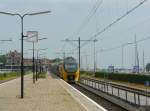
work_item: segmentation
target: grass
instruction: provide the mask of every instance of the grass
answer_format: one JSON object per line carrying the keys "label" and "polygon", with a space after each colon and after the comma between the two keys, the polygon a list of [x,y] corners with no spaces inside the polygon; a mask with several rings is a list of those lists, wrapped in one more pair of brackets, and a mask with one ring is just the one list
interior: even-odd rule
{"label": "grass", "polygon": [[46,78],[46,72],[40,72],[42,73],[38,73],[38,78],[44,78],[42,79]]}
{"label": "grass", "polygon": [[[0,81],[8,80],[11,79],[15,78],[20,77],[20,73],[21,74],[18,70],[17,72],[13,72],[0,74]],[[28,71],[23,74],[25,75],[31,73]]]}
{"label": "grass", "polygon": [[3,80],[5,80],[18,77],[20,76],[20,72],[9,72],[11,73],[6,73],[0,74],[0,81]]}
{"label": "grass", "polygon": [[83,76],[92,76],[93,78],[94,74],[92,72],[80,71],[80,74]]}

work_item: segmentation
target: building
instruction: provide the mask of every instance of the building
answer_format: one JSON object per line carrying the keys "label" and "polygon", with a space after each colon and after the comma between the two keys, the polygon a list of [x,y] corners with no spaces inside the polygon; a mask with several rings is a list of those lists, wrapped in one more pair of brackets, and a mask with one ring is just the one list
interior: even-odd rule
{"label": "building", "polygon": [[15,50],[16,51],[10,51],[10,52],[6,54],[6,65],[20,65],[21,54]]}
{"label": "building", "polygon": [[[6,54],[6,61],[5,68],[12,69],[20,69],[21,61],[21,53],[17,52],[16,50],[12,51],[11,51]],[[33,64],[33,62],[32,58],[24,58],[24,67],[27,68],[31,68]],[[51,64],[51,60],[50,60],[46,58],[40,58],[42,59],[38,60],[38,64],[42,65],[43,66],[47,66]],[[35,61],[36,63],[36,58]]]}
{"label": "building", "polygon": [[[14,69],[12,70],[20,69],[21,61],[21,53],[20,53],[15,50],[13,51],[11,51],[6,54],[6,63],[5,67],[9,69]],[[32,65],[32,59],[24,58],[24,67],[31,67]]]}

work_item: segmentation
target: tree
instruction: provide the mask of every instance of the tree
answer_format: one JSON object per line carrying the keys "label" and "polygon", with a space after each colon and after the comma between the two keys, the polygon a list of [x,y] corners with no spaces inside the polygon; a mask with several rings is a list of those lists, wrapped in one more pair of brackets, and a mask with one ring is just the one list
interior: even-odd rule
{"label": "tree", "polygon": [[6,55],[0,55],[0,63],[6,64]]}
{"label": "tree", "polygon": [[147,63],[146,67],[146,71],[150,71],[150,63]]}
{"label": "tree", "polygon": [[52,62],[55,62],[53,63],[58,62],[62,61],[63,60],[59,58],[55,58],[57,59],[53,59]]}

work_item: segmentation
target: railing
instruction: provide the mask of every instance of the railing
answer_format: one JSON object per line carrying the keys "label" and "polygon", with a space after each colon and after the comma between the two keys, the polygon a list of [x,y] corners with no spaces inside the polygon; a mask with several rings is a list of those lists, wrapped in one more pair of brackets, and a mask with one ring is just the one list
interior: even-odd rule
{"label": "railing", "polygon": [[118,85],[111,83],[110,83],[107,81],[102,81],[89,78],[83,77],[80,78],[80,83],[81,83],[87,86],[102,92],[107,93],[107,94],[122,100],[131,104],[133,104],[139,106],[146,106],[150,105],[150,92],[149,92],[145,90],[136,89],[125,86]]}

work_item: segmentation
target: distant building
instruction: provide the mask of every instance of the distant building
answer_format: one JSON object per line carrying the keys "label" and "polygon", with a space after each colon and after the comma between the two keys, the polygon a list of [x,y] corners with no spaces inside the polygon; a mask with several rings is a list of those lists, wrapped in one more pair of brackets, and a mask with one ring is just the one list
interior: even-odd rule
{"label": "distant building", "polygon": [[32,66],[33,62],[32,59],[26,58],[24,58],[24,66]]}
{"label": "distant building", "polygon": [[42,58],[42,60],[41,58],[39,62],[42,64],[49,65],[52,63],[52,60],[46,58]]}
{"label": "distant building", "polygon": [[[11,51],[6,54],[6,65],[5,63],[6,68],[11,69],[9,68],[14,69],[20,69],[21,61],[21,53],[20,53],[15,50],[13,51]],[[50,65],[51,64],[51,60],[46,58],[40,58],[42,59],[38,60],[38,64],[44,65],[47,66],[45,65]],[[33,62],[32,58],[24,58],[24,67],[32,67],[33,63]],[[36,60],[35,61],[36,63]]]}
{"label": "distant building", "polygon": [[10,51],[10,52],[6,54],[6,65],[20,65],[21,54],[15,50],[16,51]]}

